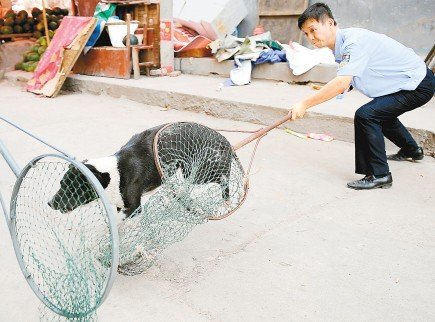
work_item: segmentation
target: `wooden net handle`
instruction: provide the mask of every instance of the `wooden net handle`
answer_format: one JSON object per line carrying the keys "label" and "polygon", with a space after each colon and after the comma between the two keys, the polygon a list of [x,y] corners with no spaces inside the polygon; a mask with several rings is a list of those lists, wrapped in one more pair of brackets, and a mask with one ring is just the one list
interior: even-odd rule
{"label": "wooden net handle", "polygon": [[256,139],[263,136],[269,132],[271,130],[277,127],[290,120],[291,118],[291,113],[288,114],[288,115],[272,124],[259,130],[250,136],[246,138],[242,141],[233,146],[233,150],[235,151],[246,145]]}

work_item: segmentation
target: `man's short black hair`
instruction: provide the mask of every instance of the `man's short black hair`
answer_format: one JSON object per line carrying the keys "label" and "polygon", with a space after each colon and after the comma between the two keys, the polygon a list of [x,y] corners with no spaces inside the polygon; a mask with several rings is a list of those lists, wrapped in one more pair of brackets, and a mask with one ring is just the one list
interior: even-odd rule
{"label": "man's short black hair", "polygon": [[315,3],[306,9],[298,19],[298,26],[301,30],[303,25],[308,19],[312,18],[320,22],[320,21],[324,21],[325,18],[330,18],[334,20],[334,25],[338,25],[337,24],[334,18],[330,9],[326,4],[322,3]]}

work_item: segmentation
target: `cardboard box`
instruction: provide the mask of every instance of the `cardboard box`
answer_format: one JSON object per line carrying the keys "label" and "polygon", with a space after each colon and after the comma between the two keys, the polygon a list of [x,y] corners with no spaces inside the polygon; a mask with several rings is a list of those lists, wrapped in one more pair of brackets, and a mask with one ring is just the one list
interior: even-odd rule
{"label": "cardboard box", "polygon": [[203,36],[213,40],[223,37],[227,34],[233,33],[242,20],[247,16],[248,11],[243,0],[212,0],[208,1],[196,0],[174,0],[174,20],[194,30]]}
{"label": "cardboard box", "polygon": [[212,19],[202,19],[201,23],[204,28],[209,36],[208,38],[213,40],[224,37],[227,34],[233,33],[236,28],[240,23],[247,15],[248,13],[247,9],[243,0],[215,0],[209,4],[215,7],[212,12],[216,13]]}

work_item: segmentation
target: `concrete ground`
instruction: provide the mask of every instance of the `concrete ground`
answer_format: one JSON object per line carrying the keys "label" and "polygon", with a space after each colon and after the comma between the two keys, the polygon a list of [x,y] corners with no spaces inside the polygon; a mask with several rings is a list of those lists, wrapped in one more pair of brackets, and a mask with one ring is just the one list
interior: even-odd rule
{"label": "concrete ground", "polygon": [[[329,143],[298,138],[275,129],[261,141],[253,166],[250,192],[244,205],[234,214],[226,219],[197,226],[185,239],[167,248],[155,265],[143,274],[134,277],[118,276],[108,298],[98,310],[100,321],[396,321],[435,321],[433,301],[435,294],[435,217],[435,160],[429,156],[419,163],[390,163],[395,183],[391,189],[368,191],[355,191],[345,188],[346,182],[360,177],[354,174],[353,144],[336,140]],[[135,133],[161,123],[181,120],[196,121],[214,128],[241,129],[257,129],[258,125],[209,116],[202,114],[150,106],[122,98],[65,92],[55,99],[40,98],[4,82],[0,86],[0,114],[11,119],[81,159],[108,155],[114,152]],[[5,221],[0,219],[0,321],[38,321],[38,301],[26,283],[17,264]],[[31,158],[50,150],[6,124],[0,124],[0,137],[9,148],[18,163],[23,167]],[[0,190],[8,201],[15,179],[4,162],[0,161]],[[253,147],[249,145],[238,153],[245,166]],[[225,134],[233,144],[243,139],[247,134]],[[279,99],[269,95],[270,101]],[[282,100],[283,107],[290,102]]]}
{"label": "concrete ground", "polygon": [[[138,80],[130,80],[79,75],[72,75],[67,78],[64,88],[76,92],[81,92],[99,95],[103,93],[114,98],[125,98],[140,103],[174,109],[203,112],[218,117],[260,124],[270,124],[287,114],[291,105],[312,94],[316,91],[309,86],[290,84],[286,82],[260,79],[253,79],[251,85],[220,88],[220,84],[227,78],[212,76],[189,75],[183,74],[178,77],[162,77],[158,78],[142,77]],[[293,130],[305,133],[310,131],[321,133],[327,133],[342,141],[353,142],[353,117],[356,110],[370,99],[355,90],[346,94],[343,99],[333,99],[318,106],[311,108],[303,119],[291,125]],[[401,116],[400,119],[411,132],[418,143],[424,147],[427,155],[435,156],[435,100],[431,100],[424,106]],[[31,73],[15,72],[7,72],[5,76],[8,81],[17,83],[30,77]],[[394,147],[390,143],[389,148]]]}

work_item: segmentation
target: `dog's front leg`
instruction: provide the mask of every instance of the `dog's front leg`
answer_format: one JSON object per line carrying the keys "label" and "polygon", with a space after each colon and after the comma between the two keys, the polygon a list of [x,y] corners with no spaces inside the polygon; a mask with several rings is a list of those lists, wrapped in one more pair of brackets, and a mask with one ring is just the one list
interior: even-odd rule
{"label": "dog's front leg", "polygon": [[124,205],[125,203],[125,209],[124,207],[123,211],[125,214],[126,218],[130,217],[136,209],[140,206],[141,196],[141,190],[139,189],[130,187],[127,191],[125,200]]}

